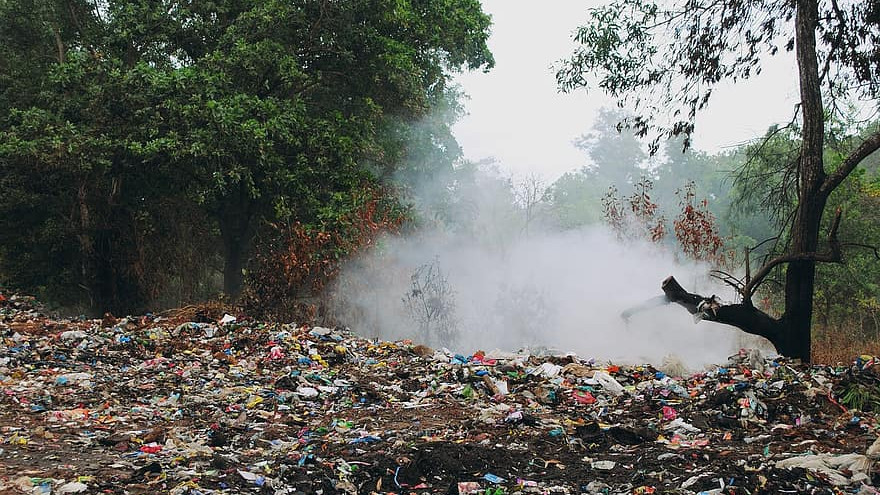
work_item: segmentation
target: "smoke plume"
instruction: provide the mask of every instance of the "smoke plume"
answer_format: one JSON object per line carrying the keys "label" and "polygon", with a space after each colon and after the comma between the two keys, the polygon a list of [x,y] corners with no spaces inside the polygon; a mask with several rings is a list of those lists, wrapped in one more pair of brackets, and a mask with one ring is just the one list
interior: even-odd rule
{"label": "smoke plume", "polygon": [[[523,226],[522,206],[515,203],[509,180],[480,171],[467,180],[447,178],[420,191],[418,197],[439,197],[450,191],[453,199],[422,206],[422,217],[454,219],[454,224],[442,221],[430,222],[407,235],[383,238],[372,251],[349,263],[343,271],[337,291],[336,312],[356,334],[393,340],[406,339],[468,355],[480,350],[547,350],[620,363],[650,363],[658,365],[672,356],[693,371],[711,363],[722,363],[740,347],[741,332],[734,328],[703,321],[698,323],[683,308],[673,305],[660,306],[637,314],[625,322],[620,312],[661,294],[660,281],[672,274],[691,291],[730,297],[708,279],[706,266],[679,263],[668,249],[648,242],[623,244],[606,228],[599,225],[568,231]],[[552,216],[545,204],[544,219]],[[443,203],[442,216],[435,206]]]}

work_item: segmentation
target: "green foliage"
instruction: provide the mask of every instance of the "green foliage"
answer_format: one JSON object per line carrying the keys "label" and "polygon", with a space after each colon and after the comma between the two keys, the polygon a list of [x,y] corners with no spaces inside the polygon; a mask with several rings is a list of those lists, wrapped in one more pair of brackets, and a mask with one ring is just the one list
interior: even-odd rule
{"label": "green foliage", "polygon": [[870,177],[864,169],[858,169],[851,176],[849,181],[832,195],[829,206],[843,208],[844,214],[840,235],[846,250],[844,264],[825,264],[818,267],[819,280],[817,287],[815,308],[818,321],[825,330],[846,325],[856,328],[867,338],[880,335],[880,323],[878,309],[880,298],[880,259],[876,250],[880,243],[880,198],[870,195],[869,183],[877,180],[877,175]]}
{"label": "green foliage", "polygon": [[746,219],[754,213],[754,206],[759,205],[762,214],[767,214],[770,224],[766,230],[777,231],[787,225],[796,205],[797,187],[796,164],[800,148],[800,130],[796,127],[781,128],[771,127],[760,142],[745,148],[741,166],[736,174],[733,188],[732,219]]}
{"label": "green foliage", "polygon": [[[716,2],[687,1],[617,0],[589,10],[590,18],[573,36],[577,46],[572,56],[558,67],[557,80],[561,89],[569,91],[581,88],[600,90],[618,100],[621,105],[633,113],[622,121],[640,136],[652,135],[651,148],[656,151],[663,140],[679,135],[684,137],[684,145],[689,146],[696,113],[706,107],[717,84],[726,81],[737,82],[759,74],[763,65],[781,50],[793,51],[795,41],[792,34],[796,3],[735,0]],[[858,98],[876,98],[880,86],[877,76],[880,58],[873,48],[880,39],[880,21],[875,3],[855,0],[842,2],[814,1],[819,10],[817,32],[819,67],[823,67],[822,83],[832,98],[850,94]]]}
{"label": "green foliage", "polygon": [[[768,338],[782,354],[809,360],[816,267],[817,261],[838,261],[839,249],[823,254],[819,249],[819,233],[829,196],[865,158],[880,148],[880,132],[872,130],[859,146],[847,146],[849,154],[836,166],[826,167],[824,153],[836,149],[834,120],[849,113],[848,97],[875,102],[880,96],[880,57],[874,48],[880,39],[880,18],[876,2],[804,0],[786,3],[739,0],[706,1],[696,0],[616,0],[590,11],[590,21],[574,35],[578,45],[573,54],[556,72],[560,89],[598,88],[617,99],[618,105],[634,113],[620,125],[631,127],[637,136],[651,136],[649,148],[654,155],[662,140],[682,136],[684,149],[689,146],[697,112],[706,107],[716,86],[725,81],[737,82],[760,72],[761,65],[782,49],[794,52],[798,66],[799,108],[801,138],[797,162],[781,164],[786,173],[781,183],[784,190],[787,176],[798,186],[793,213],[784,220],[788,233],[782,254],[767,261],[766,269],[759,269],[755,279],[743,282],[740,291],[745,303],[740,310],[723,317],[726,323]],[[749,303],[755,289],[773,268],[781,269],[785,271],[785,309],[783,318],[769,318]],[[772,195],[784,207],[788,201],[784,195]]]}
{"label": "green foliage", "polygon": [[648,170],[647,156],[636,136],[628,129],[622,128],[619,124],[620,120],[625,120],[625,114],[618,110],[601,109],[593,126],[593,131],[578,138],[575,142],[576,147],[586,152],[591,162],[590,170],[596,173],[597,179],[603,183],[603,189],[609,186],[614,186],[621,189],[637,181]]}
{"label": "green foliage", "polygon": [[[563,175],[548,188],[547,195],[550,213],[560,227],[567,228],[596,223],[602,220],[601,203],[610,186],[622,191],[629,190],[642,176],[652,181],[652,197],[658,205],[661,214],[672,218],[677,212],[678,190],[690,182],[695,182],[710,201],[709,207],[716,218],[724,218],[729,206],[729,175],[736,168],[739,158],[730,153],[709,154],[683,148],[683,138],[675,138],[659,144],[658,151],[664,151],[649,157],[642,144],[630,130],[620,127],[618,122],[627,118],[621,111],[602,110],[597,118],[592,131],[577,140],[576,145],[586,153],[591,165]],[[723,230],[724,235],[731,234]]]}
{"label": "green foliage", "polygon": [[865,377],[854,377],[839,384],[839,390],[835,391],[838,396],[839,402],[847,408],[863,412],[870,412],[880,410],[880,388],[875,380]]}
{"label": "green foliage", "polygon": [[560,228],[567,229],[599,223],[602,218],[600,203],[603,193],[607,190],[595,173],[590,168],[583,168],[577,171],[566,173],[549,186],[547,193],[550,211],[555,222]]}
{"label": "green foliage", "polygon": [[[254,236],[262,222],[282,220],[317,225],[346,214],[336,200],[418,162],[415,148],[429,143],[435,166],[450,166],[458,150],[448,130],[457,112],[445,111],[429,125],[419,124],[436,108],[455,109],[457,94],[448,87],[452,71],[491,67],[494,62],[486,46],[489,20],[475,0],[416,1],[358,0],[351,2],[216,1],[191,4],[113,0],[104,4],[16,0],[0,2],[0,105],[0,169],[5,193],[0,201],[0,273],[10,284],[28,290],[44,286],[50,294],[66,294],[69,303],[86,303],[94,310],[133,311],[153,302],[171,278],[191,287],[199,286],[222,265],[227,293],[237,293]],[[198,273],[198,281],[179,281],[181,272]],[[166,255],[170,262],[155,263],[149,256]]]}

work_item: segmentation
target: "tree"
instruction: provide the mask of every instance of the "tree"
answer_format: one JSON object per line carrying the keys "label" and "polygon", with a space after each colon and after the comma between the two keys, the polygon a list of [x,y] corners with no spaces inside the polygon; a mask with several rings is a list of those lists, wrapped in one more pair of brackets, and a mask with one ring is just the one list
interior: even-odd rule
{"label": "tree", "polygon": [[[103,20],[114,13],[111,6],[101,12],[88,2],[25,1],[0,3],[2,57],[1,78],[11,84],[3,95],[0,130],[0,173],[4,178],[0,254],[4,273],[16,287],[31,288],[50,285],[49,293],[63,294],[62,303],[75,302],[80,294],[97,310],[136,308],[151,296],[149,288],[159,286],[145,262],[144,240],[154,225],[152,213],[177,191],[178,181],[159,181],[164,166],[138,153],[132,145],[145,139],[153,128],[148,110],[151,94],[140,90],[142,73],[134,64],[135,60],[116,35],[114,27]],[[142,46],[144,59],[161,67],[161,51],[154,46]],[[130,24],[131,37],[136,37],[137,25]],[[29,246],[18,243],[24,239],[33,241]]]}
{"label": "tree", "polygon": [[619,241],[630,241],[643,240],[658,243],[662,242],[667,235],[666,218],[659,214],[660,205],[652,199],[653,181],[646,176],[642,176],[633,186],[633,194],[623,198],[615,186],[611,186],[602,200],[602,210],[606,224],[614,231]]}
{"label": "tree", "polygon": [[432,345],[453,347],[458,337],[458,324],[456,313],[455,292],[450,285],[440,266],[437,258],[420,266],[412,273],[409,288],[402,300],[408,314],[418,326],[418,334],[422,340]]}
{"label": "tree", "polygon": [[680,212],[673,222],[673,228],[677,241],[685,256],[695,260],[709,262],[716,266],[723,265],[725,255],[723,251],[724,243],[719,230],[716,218],[709,208],[709,201],[705,198],[697,199],[695,182],[691,181],[678,191]]}
{"label": "tree", "polygon": [[[820,248],[820,225],[829,196],[864,159],[880,148],[880,132],[870,133],[849,149],[847,156],[833,169],[822,160],[826,142],[826,118],[840,113],[848,96],[876,102],[880,93],[880,59],[876,48],[880,42],[880,5],[876,2],[826,0],[794,0],[790,2],[714,1],[690,0],[659,3],[648,0],[618,0],[591,11],[591,23],[580,28],[574,37],[580,45],[559,70],[556,77],[562,90],[598,87],[619,100],[621,105],[633,107],[636,117],[625,122],[641,136],[650,136],[654,151],[661,137],[683,136],[687,147],[697,112],[706,106],[718,82],[742,80],[760,72],[761,64],[781,50],[793,51],[798,65],[800,149],[797,160],[789,165],[796,179],[797,192],[794,213],[786,225],[788,243],[784,253],[767,261],[753,274],[747,267],[745,276],[736,283],[742,302],[725,306],[684,290],[671,276],[663,285],[667,300],[683,304],[691,312],[768,338],[781,354],[809,361],[811,354],[811,327],[817,262],[839,262],[843,256],[837,234],[840,216],[830,222],[827,249]],[[776,319],[753,307],[751,297],[770,272],[776,267],[785,270],[784,312]]]}
{"label": "tree", "polygon": [[662,159],[656,156],[649,158],[643,149],[644,145],[633,133],[631,129],[618,128],[618,124],[627,114],[616,110],[602,109],[594,122],[593,131],[578,138],[574,144],[588,155],[590,164],[560,177],[547,190],[547,199],[549,210],[560,227],[567,228],[598,222],[601,218],[598,207],[611,185],[619,191],[627,191],[644,176],[652,180],[653,190],[652,196],[659,206],[676,204],[677,192],[683,185],[693,181],[712,199],[710,206],[718,217],[727,206],[725,199],[728,188],[722,184],[727,174],[724,167],[731,168],[729,155],[711,155],[693,150],[682,150],[681,138],[671,139],[660,146],[665,155]]}
{"label": "tree", "polygon": [[516,204],[522,211],[524,218],[524,234],[529,237],[531,223],[535,218],[539,211],[539,207],[546,199],[548,187],[540,176],[531,172],[518,181],[513,186],[513,193]]}
{"label": "tree", "polygon": [[549,186],[546,194],[549,212],[556,226],[563,229],[571,229],[600,222],[602,218],[600,207],[602,198],[608,186],[603,183],[594,169],[583,167],[575,171],[566,172]]}
{"label": "tree", "polygon": [[593,132],[581,136],[575,140],[575,146],[579,149],[586,152],[591,162],[591,168],[602,183],[602,189],[613,186],[619,189],[624,189],[638,181],[642,175],[647,173],[646,161],[647,157],[640,142],[630,129],[623,128],[618,123],[625,118],[625,114],[618,109],[612,109],[602,108],[599,113],[593,126]]}
{"label": "tree", "polygon": [[573,228],[598,222],[603,218],[599,207],[610,186],[618,190],[626,190],[648,172],[645,167],[646,157],[642,143],[627,129],[619,128],[617,124],[624,114],[617,110],[602,108],[599,112],[590,132],[580,136],[574,142],[575,146],[586,153],[589,163],[575,171],[567,172],[549,186],[545,194],[549,212],[560,228]]}
{"label": "tree", "polygon": [[[334,211],[335,199],[389,178],[413,155],[415,137],[439,154],[458,152],[449,131],[455,112],[446,112],[430,125],[423,125],[436,107],[454,107],[456,93],[449,83],[454,71],[493,67],[494,61],[486,45],[490,20],[476,0],[411,1],[357,0],[351,2],[246,0],[191,3],[118,0],[99,2],[25,0],[0,3],[0,83],[13,83],[0,94],[0,170],[13,195],[31,206],[21,215],[15,202],[0,201],[0,217],[9,231],[43,243],[34,252],[42,252],[49,237],[66,249],[40,255],[65,273],[62,289],[86,288],[93,311],[131,311],[145,305],[157,283],[153,274],[168,267],[144,265],[149,249],[169,240],[145,236],[182,205],[199,213],[191,219],[208,225],[197,231],[219,245],[225,292],[234,298],[242,287],[242,271],[258,228],[267,220],[316,224],[346,212]],[[22,245],[0,236],[0,264],[22,265]],[[30,288],[40,273],[27,280],[16,278],[13,285]],[[14,279],[20,271],[7,266],[3,274]],[[189,239],[177,239],[175,245],[184,246]]]}

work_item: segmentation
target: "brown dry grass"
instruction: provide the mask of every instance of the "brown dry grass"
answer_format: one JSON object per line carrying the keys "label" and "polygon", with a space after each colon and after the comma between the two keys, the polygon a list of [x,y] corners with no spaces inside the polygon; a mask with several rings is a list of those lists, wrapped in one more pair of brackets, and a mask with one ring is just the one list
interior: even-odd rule
{"label": "brown dry grass", "polygon": [[241,314],[241,308],[227,302],[214,299],[216,300],[209,300],[177,308],[172,308],[161,312],[160,315],[177,322],[192,321],[196,320],[196,315],[200,314],[208,318],[215,320],[219,320],[226,313],[237,315]]}
{"label": "brown dry grass", "polygon": [[861,355],[880,355],[880,335],[866,336],[862,330],[852,325],[842,325],[831,328],[819,327],[814,332],[812,347],[812,362],[818,364],[825,364],[832,365],[843,364],[848,365],[857,357]]}
{"label": "brown dry grass", "polygon": [[[880,356],[880,335],[870,336],[855,325],[841,325],[833,327],[818,327],[814,330],[811,361],[815,364],[832,365],[849,365],[860,355]],[[739,347],[749,349],[759,349],[768,354],[774,354],[775,350],[771,343],[764,338],[744,333],[741,333],[738,342]]]}

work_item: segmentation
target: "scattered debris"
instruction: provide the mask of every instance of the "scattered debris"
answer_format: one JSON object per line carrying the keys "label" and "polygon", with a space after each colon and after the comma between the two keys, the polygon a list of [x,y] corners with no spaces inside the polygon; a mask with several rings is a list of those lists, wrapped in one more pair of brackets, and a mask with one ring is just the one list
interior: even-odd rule
{"label": "scattered debris", "polygon": [[562,355],[476,351],[467,356],[406,341],[386,342],[361,338],[347,330],[255,321],[242,314],[185,319],[159,316],[62,320],[41,315],[32,299],[12,296],[0,299],[0,493],[278,493],[613,493],[640,494],[877,493],[876,463],[880,453],[875,413],[847,408],[841,401],[856,383],[866,405],[879,396],[873,358],[861,357],[848,366],[807,366],[743,351],[724,364],[693,375],[675,376],[676,366],[616,365]]}

